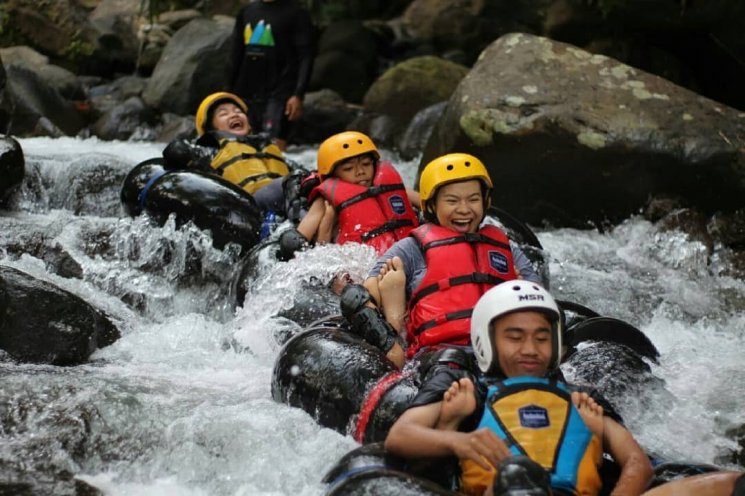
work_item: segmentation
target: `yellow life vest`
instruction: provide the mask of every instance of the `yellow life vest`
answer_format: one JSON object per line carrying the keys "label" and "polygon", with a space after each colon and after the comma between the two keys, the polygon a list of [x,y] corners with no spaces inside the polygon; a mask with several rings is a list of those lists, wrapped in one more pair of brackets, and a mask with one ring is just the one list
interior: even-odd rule
{"label": "yellow life vest", "polygon": [[[587,496],[596,496],[601,488],[599,466],[602,460],[602,441],[589,431],[571,401],[570,393],[565,384],[547,379],[530,377],[518,377],[508,379],[489,388],[485,410],[478,428],[490,428],[508,445],[512,454],[528,456],[548,471],[552,486],[564,493]],[[492,484],[497,471],[492,467],[487,471],[471,460],[464,460],[461,464],[461,492],[482,495],[485,489]]]}
{"label": "yellow life vest", "polygon": [[212,158],[211,167],[225,179],[237,185],[247,192],[252,194],[276,178],[289,175],[289,169],[280,149],[275,144],[270,144],[264,147],[259,151],[254,147],[239,139],[219,135],[218,139],[219,147],[217,154]]}

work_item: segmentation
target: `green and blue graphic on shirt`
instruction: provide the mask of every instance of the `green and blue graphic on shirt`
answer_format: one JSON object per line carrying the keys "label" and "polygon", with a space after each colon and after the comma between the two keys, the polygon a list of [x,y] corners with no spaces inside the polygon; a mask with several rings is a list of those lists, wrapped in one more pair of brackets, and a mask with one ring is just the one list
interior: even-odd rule
{"label": "green and blue graphic on shirt", "polygon": [[256,24],[256,28],[254,30],[250,23],[246,24],[244,31],[244,45],[251,45],[274,46],[275,42],[272,32],[271,24],[266,24],[263,19]]}

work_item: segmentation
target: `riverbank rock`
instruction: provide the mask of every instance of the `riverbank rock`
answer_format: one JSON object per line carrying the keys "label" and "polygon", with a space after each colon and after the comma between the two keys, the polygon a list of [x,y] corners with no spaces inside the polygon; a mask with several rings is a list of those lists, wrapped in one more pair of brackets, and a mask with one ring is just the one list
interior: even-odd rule
{"label": "riverbank rock", "polygon": [[326,88],[334,91],[339,94],[347,101],[357,103],[361,102],[366,90],[374,80],[378,72],[378,57],[375,37],[371,31],[358,21],[345,20],[331,24],[323,30],[319,40],[309,85],[311,89],[318,90]]}
{"label": "riverbank rock", "polygon": [[64,98],[56,88],[48,84],[38,70],[27,67],[12,65],[7,65],[6,70],[8,95],[14,112],[7,132],[16,135],[46,136],[75,135],[86,125],[85,120],[71,101]]}
{"label": "riverbank rock", "polygon": [[651,197],[681,197],[705,213],[740,208],[745,190],[745,113],[732,109],[652,75],[600,55],[594,55],[567,44],[525,34],[512,34],[502,37],[487,48],[450,99],[447,110],[433,132],[422,158],[422,164],[441,154],[456,151],[470,152],[484,160],[497,186],[493,202],[529,223],[549,222],[558,225],[586,226],[589,222],[618,221],[638,212]]}
{"label": "riverbank rock", "polygon": [[96,349],[113,344],[120,336],[119,331],[107,317],[79,297],[45,281],[40,280],[24,272],[10,267],[0,266],[0,348],[16,359],[25,362],[59,365],[73,365],[85,362]]}
{"label": "riverbank rock", "polygon": [[363,103],[366,111],[387,115],[399,120],[404,124],[408,123],[420,110],[449,98],[469,71],[467,67],[433,56],[423,56],[407,60],[391,68],[375,81],[365,95]]}
{"label": "riverbank rock", "polygon": [[14,139],[10,137],[0,135],[0,205],[2,205],[7,198],[17,187],[22,182],[25,172],[25,163],[22,149],[19,143]]}
{"label": "riverbank rock", "polygon": [[169,41],[144,90],[143,99],[146,104],[163,112],[170,112],[182,115],[188,115],[193,113],[205,95],[222,89],[225,68],[227,64],[230,51],[230,38],[232,31],[232,22],[206,19],[195,19],[177,32]]}

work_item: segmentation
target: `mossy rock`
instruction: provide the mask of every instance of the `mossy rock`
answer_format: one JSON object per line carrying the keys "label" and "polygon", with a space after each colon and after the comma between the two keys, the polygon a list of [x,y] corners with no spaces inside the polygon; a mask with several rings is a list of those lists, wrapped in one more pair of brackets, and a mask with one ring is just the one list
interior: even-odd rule
{"label": "mossy rock", "polygon": [[418,111],[441,101],[448,100],[460,82],[470,70],[466,67],[435,56],[422,56],[407,60],[387,70],[379,79],[375,81],[366,94],[363,102],[366,110],[391,116],[404,121],[410,120]]}

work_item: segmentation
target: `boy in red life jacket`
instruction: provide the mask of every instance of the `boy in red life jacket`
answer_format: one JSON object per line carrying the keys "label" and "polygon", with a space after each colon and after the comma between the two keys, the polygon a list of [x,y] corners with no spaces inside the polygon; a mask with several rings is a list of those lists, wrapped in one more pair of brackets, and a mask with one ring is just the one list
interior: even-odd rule
{"label": "boy in red life jacket", "polygon": [[340,244],[351,242],[363,243],[374,247],[380,255],[397,241],[406,237],[418,224],[418,217],[411,204],[419,206],[418,193],[405,187],[399,174],[390,163],[380,161],[380,155],[375,145],[369,137],[359,132],[349,131],[331,136],[320,145],[317,158],[318,172],[321,182],[310,192],[308,213],[301,221],[296,230],[285,231],[280,239],[280,257],[289,259],[295,251],[312,242],[320,244],[331,241]]}
{"label": "boy in red life jacket", "polygon": [[[401,368],[404,360],[404,349],[399,341],[379,338],[367,329],[383,329],[383,325],[371,326],[373,315],[359,305],[369,307],[373,301],[381,306],[386,319],[407,344],[406,356],[410,358],[421,349],[434,349],[446,346],[469,346],[470,312],[482,294],[494,285],[507,280],[522,278],[540,283],[540,278],[520,248],[509,240],[506,234],[494,225],[482,224],[491,196],[492,183],[485,165],[476,157],[461,153],[454,153],[435,158],[421,172],[420,191],[422,206],[427,222],[411,232],[408,237],[397,242],[380,258],[369,273],[362,289],[349,285],[342,294],[342,311],[357,332],[370,342],[383,343],[390,348],[384,350],[391,361]],[[358,317],[360,311],[367,316]]]}

